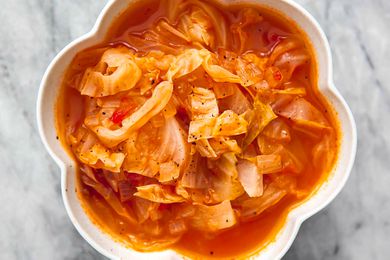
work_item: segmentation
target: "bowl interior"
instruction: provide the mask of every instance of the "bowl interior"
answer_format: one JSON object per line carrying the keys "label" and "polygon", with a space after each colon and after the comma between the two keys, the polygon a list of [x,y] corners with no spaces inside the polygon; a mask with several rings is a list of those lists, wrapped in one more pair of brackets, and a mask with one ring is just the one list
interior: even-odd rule
{"label": "bowl interior", "polygon": [[[65,206],[71,220],[81,235],[98,251],[109,258],[141,259],[160,258],[182,258],[170,250],[145,254],[139,253],[127,248],[116,242],[97,228],[90,220],[81,207],[76,192],[75,164],[56,138],[55,118],[54,109],[57,96],[64,72],[76,54],[83,49],[99,43],[104,36],[107,29],[111,23],[133,0],[117,0],[109,3],[102,12],[91,32],[83,36],[70,44],[57,55],[48,68],[42,81],[37,106],[37,112],[39,131],[43,142],[50,154],[61,168],[62,193]],[[256,256],[257,259],[276,259],[282,257],[289,248],[295,237],[302,222],[325,206],[334,198],[344,185],[347,179],[354,160],[356,148],[356,129],[352,115],[347,105],[333,84],[332,77],[332,68],[330,51],[326,37],[315,20],[303,9],[292,1],[282,0],[249,0],[243,1],[231,0],[219,1],[226,3],[254,3],[268,6],[281,12],[295,21],[308,36],[314,48],[318,66],[318,86],[321,92],[334,108],[340,121],[342,134],[341,147],[336,167],[330,177],[314,195],[309,200],[290,212],[285,225],[280,232],[275,242],[271,243]]]}

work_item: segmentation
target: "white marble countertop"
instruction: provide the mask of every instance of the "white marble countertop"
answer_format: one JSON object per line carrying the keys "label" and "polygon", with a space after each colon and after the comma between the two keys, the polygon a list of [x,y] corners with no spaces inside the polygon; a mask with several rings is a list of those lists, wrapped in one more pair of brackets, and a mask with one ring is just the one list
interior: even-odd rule
{"label": "white marble countertop", "polygon": [[[55,54],[69,42],[89,30],[106,1],[88,0],[2,0],[0,10],[0,189],[0,259],[104,259],[83,240],[72,225],[66,214],[60,195],[60,171],[43,148],[37,133],[35,105],[39,83],[46,67]],[[299,0],[318,20],[323,27],[330,41],[334,59],[335,83],[348,102],[355,116],[358,129],[358,151],[355,165],[351,177],[344,190],[328,207],[304,223],[294,244],[284,259],[390,259],[390,141],[390,124],[390,85],[389,81],[390,69],[390,0]]]}

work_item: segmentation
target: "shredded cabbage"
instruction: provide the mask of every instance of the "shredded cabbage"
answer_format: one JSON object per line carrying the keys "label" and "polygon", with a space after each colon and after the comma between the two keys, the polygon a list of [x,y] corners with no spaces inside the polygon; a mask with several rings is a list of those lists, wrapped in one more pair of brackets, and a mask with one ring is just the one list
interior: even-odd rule
{"label": "shredded cabbage", "polygon": [[208,170],[204,165],[204,161],[202,157],[197,153],[191,157],[190,163],[184,172],[181,181],[181,186],[183,187],[195,189],[204,189],[208,187],[210,182],[208,176]]}
{"label": "shredded cabbage", "polygon": [[182,54],[177,57],[175,61],[171,64],[169,69],[166,75],[168,80],[172,82],[174,80],[173,79],[182,77],[196,70],[198,67],[202,65],[203,61],[204,52],[201,52],[195,49],[188,49]]}
{"label": "shredded cabbage", "polygon": [[195,215],[191,219],[190,223],[193,228],[207,232],[213,232],[231,227],[235,225],[237,221],[237,219],[233,209],[232,209],[230,201],[227,200],[213,206],[199,205],[194,205],[196,211]]}
{"label": "shredded cabbage", "polygon": [[256,158],[256,164],[260,173],[263,174],[267,174],[271,173],[280,172],[283,168],[281,156],[277,154],[272,154],[268,155],[258,155]]}
{"label": "shredded cabbage", "polygon": [[192,119],[195,120],[200,119],[204,119],[216,117],[219,115],[219,110],[217,102],[216,97],[213,91],[206,88],[197,87],[193,87],[195,88],[192,88],[192,93],[190,96],[191,109],[192,115]]}
{"label": "shredded cabbage", "polygon": [[259,197],[249,198],[245,200],[238,202],[241,208],[241,212],[240,219],[244,221],[248,221],[253,219],[257,216],[261,214],[266,209],[271,207],[280,201],[287,193],[287,191],[276,187],[273,185],[269,185],[264,191],[263,195]]}
{"label": "shredded cabbage", "polygon": [[125,158],[125,154],[120,152],[114,152],[107,148],[97,141],[93,134],[85,128],[81,128],[76,132],[75,136],[71,136],[73,150],[80,161],[85,164],[93,168],[99,168],[107,170],[114,172],[120,172],[121,167]]}
{"label": "shredded cabbage", "polygon": [[216,39],[217,43],[215,43],[219,46],[226,46],[228,36],[227,33],[228,32],[225,19],[218,10],[210,5],[200,1],[196,0],[190,0],[189,2],[195,6],[196,6],[202,9],[207,15],[211,22],[213,26],[213,31],[216,35]]}
{"label": "shredded cabbage", "polygon": [[212,137],[229,136],[233,136],[242,134],[247,132],[248,124],[243,115],[238,115],[230,110],[225,110],[221,115],[216,118],[211,118],[195,120],[190,122],[188,140],[188,142],[193,142],[198,140],[212,138]]}
{"label": "shredded cabbage", "polygon": [[109,49],[105,51],[99,63],[94,67],[88,68],[85,72],[79,87],[79,89],[82,95],[87,95],[93,97],[100,97],[113,95],[119,92],[128,90],[134,87],[142,76],[142,72],[134,61],[133,55],[125,48],[118,48],[114,49]]}
{"label": "shredded cabbage", "polygon": [[246,43],[248,37],[248,33],[245,31],[245,27],[249,25],[261,22],[263,18],[257,11],[251,8],[245,8],[240,11],[239,16],[239,22],[237,23],[232,24],[231,29],[233,33],[238,35],[239,45],[238,52],[243,52],[245,47],[245,43]]}
{"label": "shredded cabbage", "polygon": [[303,98],[299,97],[294,99],[285,106],[281,108],[279,108],[277,113],[281,116],[293,121],[298,127],[304,131],[304,129],[308,129],[316,131],[320,131],[324,129],[329,129],[329,125],[327,121],[320,111]]}
{"label": "shredded cabbage", "polygon": [[118,215],[123,217],[132,223],[137,223],[133,214],[130,210],[124,207],[114,193],[110,188],[106,187],[102,184],[91,179],[87,176],[86,175],[82,175],[82,180],[84,184],[92,188],[101,195],[104,199],[114,210]]}
{"label": "shredded cabbage", "polygon": [[138,186],[137,188],[137,192],[133,195],[135,196],[158,203],[167,203],[165,204],[184,202],[185,200],[184,198],[178,195],[174,192],[170,186],[166,186],[155,184],[149,184],[151,185],[142,186]]}
{"label": "shredded cabbage", "polygon": [[178,179],[180,174],[180,170],[179,166],[176,162],[172,161],[168,161],[168,162],[161,163],[159,169],[159,181],[163,183],[166,182],[172,181]]}
{"label": "shredded cabbage", "polygon": [[213,158],[218,158],[223,154],[229,152],[233,152],[237,154],[241,153],[241,149],[238,145],[236,140],[232,139],[229,139],[229,137],[216,137],[214,138],[198,140],[196,143],[196,148],[199,153],[204,157]]}
{"label": "shredded cabbage", "polygon": [[241,195],[245,192],[238,178],[239,178],[237,168],[237,159],[234,153],[224,153],[217,161],[213,162],[209,161],[211,165],[212,170],[215,175],[211,177],[212,187],[213,192],[212,194],[212,198],[214,202],[220,202],[226,200],[233,200]]}
{"label": "shredded cabbage", "polygon": [[103,143],[109,147],[112,147],[127,139],[132,132],[137,130],[145,124],[151,118],[163,110],[166,105],[170,99],[172,94],[173,88],[172,83],[165,81],[157,85],[155,89],[151,98],[146,101],[144,105],[130,116],[124,119],[122,123],[122,127],[118,129],[114,130],[108,129],[104,127],[100,126],[94,127],[92,129]]}
{"label": "shredded cabbage", "polygon": [[312,58],[305,43],[287,28],[279,28],[254,8],[247,7],[232,15],[219,11],[218,7],[200,0],[162,0],[156,11],[153,7],[145,23],[132,26],[126,33],[104,47],[88,50],[77,56],[64,83],[73,88],[65,97],[73,100],[71,106],[63,109],[69,114],[65,116],[65,139],[80,164],[80,178],[84,196],[94,196],[87,201],[96,214],[104,213],[103,217],[121,229],[121,234],[132,247],[139,251],[162,250],[194,231],[210,239],[227,229],[239,226],[239,222],[278,216],[262,214],[266,211],[274,212],[272,207],[290,205],[293,198],[302,199],[312,191],[310,183],[333,166],[337,151],[337,133],[330,121],[331,117],[312,85]]}
{"label": "shredded cabbage", "polygon": [[209,19],[209,17],[205,11],[200,8],[194,7],[190,15],[183,15],[179,23],[179,28],[186,33],[194,44],[199,43],[200,45],[205,47],[208,46],[215,47],[215,39],[214,34],[211,33],[213,26]]}
{"label": "shredded cabbage", "polygon": [[287,143],[291,141],[291,132],[290,128],[282,119],[278,118],[269,123],[264,129],[262,133],[265,136],[273,140]]}
{"label": "shredded cabbage", "polygon": [[248,160],[242,159],[241,158],[238,162],[237,166],[238,174],[239,179],[246,193],[251,197],[258,197],[262,195],[263,193],[263,177],[261,173],[259,172],[258,168],[255,164]]}
{"label": "shredded cabbage", "polygon": [[253,108],[253,106],[249,99],[238,87],[234,87],[233,90],[233,94],[229,96],[226,98],[219,100],[219,105],[221,109],[222,110],[231,110],[237,114],[242,114],[249,110]]}
{"label": "shredded cabbage", "polygon": [[217,65],[213,63],[213,59],[215,59],[211,53],[208,53],[205,57],[203,63],[203,67],[207,73],[211,76],[214,81],[219,82],[239,83],[243,83],[240,77],[234,74],[221,66]]}
{"label": "shredded cabbage", "polygon": [[247,120],[249,124],[248,126],[248,130],[245,137],[243,141],[243,147],[246,147],[253,142],[256,138],[263,130],[269,123],[277,117],[270,106],[263,103],[257,99],[256,99],[254,103],[254,107],[252,111],[251,109],[246,115]]}

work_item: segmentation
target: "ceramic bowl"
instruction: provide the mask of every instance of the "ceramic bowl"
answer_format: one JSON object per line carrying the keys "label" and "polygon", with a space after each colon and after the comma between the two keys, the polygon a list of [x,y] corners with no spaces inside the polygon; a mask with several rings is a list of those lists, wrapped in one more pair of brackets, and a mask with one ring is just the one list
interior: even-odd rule
{"label": "ceramic bowl", "polygon": [[[55,117],[54,107],[63,76],[67,67],[78,52],[86,48],[101,42],[114,19],[135,0],[115,0],[109,2],[102,11],[91,31],[69,44],[56,56],[47,69],[41,82],[37,104],[37,117],[40,136],[48,152],[61,169],[61,185],[63,200],[68,214],[73,224],[84,239],[99,252],[109,258],[116,259],[178,259],[183,258],[172,250],[150,253],[140,253],[125,247],[121,244],[116,242],[91,222],[81,206],[75,190],[76,179],[75,164],[56,138]],[[328,42],[324,33],[314,18],[305,10],[293,1],[287,0],[248,0],[244,1],[226,0],[220,0],[221,2],[232,3],[242,2],[260,4],[275,9],[295,21],[300,28],[307,34],[314,48],[318,67],[318,81],[319,89],[331,104],[337,113],[341,126],[342,135],[341,142],[341,148],[336,166],[329,178],[310,199],[290,212],[284,225],[275,239],[276,240],[251,257],[258,259],[279,259],[286,253],[296,236],[302,222],[319,211],[332,201],[343,187],[347,180],[354,162],[357,140],[355,123],[350,110],[333,83],[331,54]]]}

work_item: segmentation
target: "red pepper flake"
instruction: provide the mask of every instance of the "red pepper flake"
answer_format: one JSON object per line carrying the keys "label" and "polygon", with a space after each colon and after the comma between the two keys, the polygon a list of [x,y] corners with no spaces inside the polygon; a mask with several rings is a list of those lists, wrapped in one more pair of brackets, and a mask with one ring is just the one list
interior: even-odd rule
{"label": "red pepper flake", "polygon": [[277,33],[272,33],[270,39],[271,37],[271,41],[275,42],[275,41],[279,40],[279,35],[275,34]]}
{"label": "red pepper flake", "polygon": [[275,29],[272,29],[268,31],[266,35],[267,39],[270,43],[275,44],[279,42],[282,38],[282,36],[283,32],[279,30]]}
{"label": "red pepper flake", "polygon": [[170,204],[160,204],[159,206],[159,210],[169,210],[171,208]]}
{"label": "red pepper flake", "polygon": [[276,70],[273,74],[274,79],[277,81],[281,81],[282,79],[282,75],[280,71],[278,70]]}
{"label": "red pepper flake", "polygon": [[137,106],[135,103],[129,102],[129,100],[125,98],[122,98],[121,102],[121,106],[114,112],[110,118],[111,121],[116,124],[120,124],[127,116],[137,108]]}
{"label": "red pepper flake", "polygon": [[110,119],[113,123],[117,124],[121,123],[128,114],[130,111],[130,109],[122,109],[120,108],[116,110],[110,118]]}

